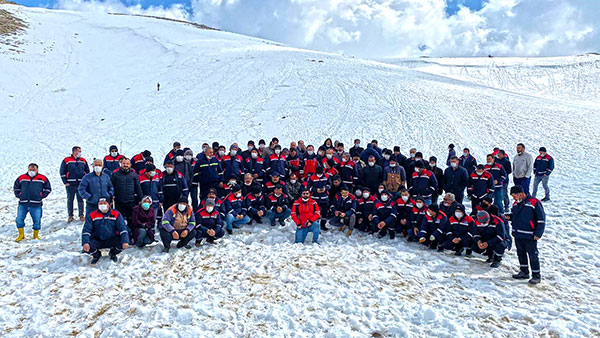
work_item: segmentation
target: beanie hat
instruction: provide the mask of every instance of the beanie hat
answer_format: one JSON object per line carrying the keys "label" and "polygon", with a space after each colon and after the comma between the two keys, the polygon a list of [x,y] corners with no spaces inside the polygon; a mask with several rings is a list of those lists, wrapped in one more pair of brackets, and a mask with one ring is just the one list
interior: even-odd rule
{"label": "beanie hat", "polygon": [[109,151],[114,151],[112,150],[118,151],[118,149],[116,145],[112,145],[109,147]]}
{"label": "beanie hat", "polygon": [[542,152],[547,152],[545,147],[540,147],[539,151]]}
{"label": "beanie hat", "polygon": [[435,213],[439,212],[439,206],[436,204],[431,204],[428,209]]}
{"label": "beanie hat", "polygon": [[477,220],[480,222],[478,223],[487,224],[490,220],[490,215],[485,211],[479,211],[477,214]]}

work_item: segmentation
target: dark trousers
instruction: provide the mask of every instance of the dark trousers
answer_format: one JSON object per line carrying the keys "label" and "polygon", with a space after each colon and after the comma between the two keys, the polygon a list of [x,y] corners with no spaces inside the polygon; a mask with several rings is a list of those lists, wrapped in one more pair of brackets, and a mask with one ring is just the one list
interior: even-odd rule
{"label": "dark trousers", "polygon": [[[180,238],[178,241],[177,247],[182,247],[188,244],[191,240],[195,238],[196,234],[196,230],[194,228],[193,230],[189,232],[187,236],[185,238],[181,238],[181,234],[184,230],[178,231],[176,230],[180,236]],[[170,248],[172,240],[173,241],[174,240],[171,233],[168,232],[161,228],[160,231],[160,236],[163,244],[166,249]]]}
{"label": "dark trousers", "polygon": [[105,240],[91,239],[90,242],[90,249],[89,254],[95,257],[101,256],[99,249],[103,249],[110,248],[110,252],[109,253],[111,256],[119,254],[122,250],[122,244],[120,236],[116,236]]}
{"label": "dark trousers", "polygon": [[452,250],[456,252],[462,252],[463,248],[471,248],[472,244],[471,241],[462,240],[457,243],[453,243],[452,240],[455,239],[451,236],[446,238],[445,242],[443,244],[443,248],[447,250]]}
{"label": "dark trousers", "polygon": [[482,199],[472,196],[471,198],[471,202],[472,208],[471,215],[475,215],[477,214],[477,210],[476,207],[480,205],[482,200]]}
{"label": "dark trousers", "polygon": [[529,195],[530,177],[526,177],[522,178],[513,178],[514,184],[517,185],[521,185],[523,188],[524,192],[528,195]]}
{"label": "dark trousers", "polygon": [[199,190],[198,185],[194,184],[192,184],[190,188],[190,192],[192,203],[192,207],[195,212],[198,211],[199,207],[199,201],[198,196]]}
{"label": "dark trousers", "polygon": [[67,202],[68,216],[73,216],[74,214],[74,209],[73,205],[75,197],[77,198],[78,209],[79,215],[80,217],[84,215],[84,203],[83,199],[78,192],[78,186],[75,185],[71,185],[66,187],[67,197]]}
{"label": "dark trousers", "polygon": [[97,203],[95,204],[88,202],[86,202],[85,212],[86,216],[90,215],[92,212],[98,210],[98,205]]}
{"label": "dark trousers", "polygon": [[120,212],[125,219],[127,223],[128,227],[130,227],[133,208],[133,207],[138,204],[134,202],[128,202],[126,203],[115,201],[115,209]]}
{"label": "dark trousers", "polygon": [[534,275],[536,274],[540,274],[540,265],[539,261],[537,245],[537,241],[533,239],[523,239],[515,238],[515,245],[517,250],[517,254],[519,261],[521,271],[529,273],[529,266],[531,266],[531,271]]}
{"label": "dark trousers", "polygon": [[502,259],[504,252],[506,248],[505,243],[501,242],[497,244],[492,247],[489,246],[485,249],[479,249],[477,242],[473,241],[472,248],[473,251],[479,253],[483,254],[496,260],[499,261]]}
{"label": "dark trousers", "polygon": [[197,229],[196,235],[195,236],[196,240],[200,240],[205,237],[208,241],[218,239],[223,237],[225,233],[222,227],[221,226],[217,226],[214,230],[215,232],[215,236],[208,236],[207,232],[200,230],[202,229]]}

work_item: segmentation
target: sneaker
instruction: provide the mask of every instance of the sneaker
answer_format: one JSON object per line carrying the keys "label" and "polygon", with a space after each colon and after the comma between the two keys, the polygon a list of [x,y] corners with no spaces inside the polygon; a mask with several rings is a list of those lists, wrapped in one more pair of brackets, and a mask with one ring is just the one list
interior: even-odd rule
{"label": "sneaker", "polygon": [[550,201],[550,200],[549,196],[544,197],[541,201],[546,202],[546,201]]}
{"label": "sneaker", "polygon": [[496,260],[494,260],[490,266],[493,268],[498,268],[500,265],[500,261]]}
{"label": "sneaker", "polygon": [[101,257],[101,255],[94,255],[90,263],[93,265],[97,263]]}
{"label": "sneaker", "polygon": [[467,249],[465,255],[467,257],[471,257],[472,255],[472,249]]}
{"label": "sneaker", "polygon": [[529,272],[521,270],[518,274],[514,274],[511,276],[515,279],[528,279],[529,277]]}
{"label": "sneaker", "polygon": [[67,222],[68,223],[72,223],[74,221],[74,217],[73,216],[69,216]]}
{"label": "sneaker", "polygon": [[279,220],[279,222],[280,226],[284,227],[285,225],[285,224],[284,220]]}
{"label": "sneaker", "polygon": [[541,282],[541,278],[540,274],[533,274],[531,279],[528,282],[528,283],[533,285],[538,284]]}
{"label": "sneaker", "polygon": [[118,259],[116,255],[110,255],[110,260],[114,262],[115,263],[119,262],[118,261]]}
{"label": "sneaker", "polygon": [[234,234],[233,233],[231,229],[226,229],[226,232],[230,235]]}

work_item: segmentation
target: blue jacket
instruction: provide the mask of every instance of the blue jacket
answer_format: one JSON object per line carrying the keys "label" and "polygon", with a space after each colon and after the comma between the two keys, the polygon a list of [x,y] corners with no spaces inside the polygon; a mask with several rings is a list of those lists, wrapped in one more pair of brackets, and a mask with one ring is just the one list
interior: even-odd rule
{"label": "blue jacket", "polygon": [[246,159],[245,164],[245,173],[249,173],[253,175],[259,175],[256,179],[257,181],[262,182],[265,174],[264,165],[264,160],[260,157],[254,159],[250,157]]}
{"label": "blue jacket", "polygon": [[426,213],[422,221],[419,232],[417,236],[420,237],[424,237],[429,241],[429,236],[433,235],[436,239],[436,241],[441,241],[444,237],[447,232],[448,228],[448,219],[446,215],[442,212],[438,212],[435,218]]}
{"label": "blue jacket", "polygon": [[520,239],[532,239],[536,236],[541,238],[544,232],[545,226],[545,213],[542,204],[539,200],[528,195],[524,200],[519,203],[515,202],[511,210],[510,221],[511,219],[513,237]]}
{"label": "blue jacket", "polygon": [[274,153],[267,158],[267,174],[271,175],[271,173],[276,172],[283,178],[285,175],[287,171],[286,170],[286,160],[284,155],[277,155]]}
{"label": "blue jacket", "polygon": [[498,217],[494,215],[490,215],[491,217],[490,222],[486,225],[481,224],[479,221],[475,221],[475,225],[472,231],[473,237],[474,242],[477,243],[478,241],[487,242],[490,248],[500,243],[504,243],[505,239],[505,226],[503,221]]}
{"label": "blue jacket", "polygon": [[168,205],[164,207],[168,207],[173,204],[178,202],[179,198],[188,196],[189,187],[188,189],[186,180],[181,173],[177,172],[173,172],[172,174],[168,174],[164,172],[159,182],[158,187],[158,196],[161,203],[167,202]]}
{"label": "blue jacket", "polygon": [[120,154],[115,157],[113,157],[109,154],[109,155],[105,156],[103,160],[104,170],[106,170],[109,175],[116,170],[120,168],[119,161],[120,160],[124,158],[124,156]]}
{"label": "blue jacket", "polygon": [[391,201],[385,203],[378,200],[375,204],[375,208],[376,210],[373,219],[373,224],[377,225],[378,223],[383,221],[386,226],[390,227],[394,225],[396,221],[397,214],[397,210],[395,202]]}
{"label": "blue jacket", "polygon": [[274,195],[276,194],[274,193],[270,193],[265,200],[265,207],[269,210],[276,212],[277,207],[281,207],[284,211],[289,208],[290,202],[290,200],[288,196],[284,193],[282,193],[279,197]]}
{"label": "blue jacket", "polygon": [[98,210],[91,212],[86,218],[83,228],[82,235],[82,244],[89,244],[91,240],[97,240],[104,241],[119,236],[121,240],[121,243],[129,243],[129,236],[124,218],[122,216],[117,210],[111,209],[105,214],[104,214]]}
{"label": "blue jacket", "polygon": [[196,214],[195,217],[197,224],[197,228],[205,234],[208,229],[216,230],[219,228],[223,227],[223,217],[219,210],[215,207],[210,214],[205,208],[200,209]]}
{"label": "blue jacket", "polygon": [[51,186],[49,180],[44,175],[38,174],[36,176],[32,177],[27,174],[22,174],[14,181],[14,193],[17,198],[19,198],[19,205],[23,205],[29,207],[42,207],[42,199],[46,198],[51,192]]}
{"label": "blue jacket", "polygon": [[460,192],[464,192],[464,190],[467,186],[469,181],[469,174],[465,168],[458,166],[460,167],[455,168],[449,167],[445,169],[444,174],[444,182],[443,186],[445,191],[455,193]]}
{"label": "blue jacket", "polygon": [[473,156],[469,154],[469,155],[466,159],[464,155],[460,156],[459,160],[459,164],[460,166],[465,168],[469,174],[469,175],[475,171],[477,165],[477,161],[476,160]]}
{"label": "blue jacket", "polygon": [[357,202],[356,204],[356,199],[352,194],[348,194],[347,198],[344,199],[340,193],[336,194],[336,195],[330,208],[332,215],[335,211],[339,211],[346,214],[347,217],[352,215],[356,210]]}
{"label": "blue jacket", "polygon": [[537,157],[534,162],[534,172],[536,176],[549,176],[552,172],[554,169],[554,160],[550,155],[546,154],[544,157],[540,156]]}
{"label": "blue jacket", "polygon": [[361,218],[368,221],[368,217],[375,214],[376,209],[374,204],[378,201],[377,200],[374,196],[370,195],[368,199],[360,198],[357,202],[356,208],[356,212],[357,218]]}
{"label": "blue jacket", "polygon": [[475,221],[472,217],[468,215],[464,215],[462,219],[457,219],[455,215],[452,215],[448,220],[448,226],[446,230],[446,237],[449,241],[455,238],[460,238],[465,246],[468,246],[473,237],[472,231],[474,230],[475,225]]}
{"label": "blue jacket", "polygon": [[481,199],[494,191],[493,176],[485,170],[481,176],[477,175],[474,171],[470,176],[469,181],[469,187],[468,191],[469,195],[475,198]]}
{"label": "blue jacket", "polygon": [[237,198],[233,193],[229,193],[226,197],[224,202],[225,210],[226,214],[231,214],[235,217],[239,215],[245,216],[247,212],[246,206],[245,205],[243,196]]}
{"label": "blue jacket", "polygon": [[222,162],[224,173],[224,179],[226,182],[233,178],[234,178],[239,182],[242,178],[244,169],[244,165],[242,157],[240,155],[236,155],[232,157],[231,155],[225,155]]}
{"label": "blue jacket", "polygon": [[371,143],[370,142],[367,146],[367,148],[360,154],[360,158],[363,162],[367,163],[368,162],[368,158],[372,155],[376,158],[374,159],[378,161],[381,156],[379,152],[375,149]]}
{"label": "blue jacket", "polygon": [[266,214],[267,209],[265,205],[265,199],[263,195],[262,194],[258,197],[257,198],[254,194],[250,193],[245,197],[244,201],[245,209],[246,209],[248,214],[252,216],[257,216],[258,212],[262,211]]}
{"label": "blue jacket", "polygon": [[412,176],[411,183],[409,190],[412,196],[422,196],[429,199],[432,195],[432,193],[436,191],[438,184],[435,175],[430,170],[423,169],[420,173],[414,172]]}
{"label": "blue jacket", "polygon": [[503,159],[496,159],[495,161],[503,167],[506,173],[507,181],[506,179],[505,184],[508,184],[508,174],[509,176],[512,172],[512,165],[508,157],[504,157]]}
{"label": "blue jacket", "polygon": [[157,172],[154,177],[150,178],[144,173],[139,175],[138,177],[140,184],[143,196],[150,196],[152,199],[153,207],[157,207],[160,201],[158,191],[159,193],[160,174]]}
{"label": "blue jacket", "polygon": [[103,172],[99,176],[94,173],[86,174],[79,185],[78,189],[79,195],[89,203],[93,204],[97,204],[99,198],[106,198],[110,200],[114,195],[114,189],[109,175]]}
{"label": "blue jacket", "polygon": [[203,184],[207,184],[211,185],[219,182],[223,182],[223,175],[221,165],[218,159],[214,156],[208,160],[203,154],[200,154],[196,163],[194,167],[193,182],[198,182],[202,185]]}
{"label": "blue jacket", "polygon": [[493,178],[493,181],[497,181],[497,183],[493,183],[496,190],[498,189],[502,189],[504,183],[507,179],[507,175],[505,170],[504,170],[503,166],[495,162],[493,166],[486,165],[484,166],[485,170],[491,174]]}
{"label": "blue jacket", "polygon": [[75,186],[79,185],[85,175],[90,172],[88,162],[83,158],[74,158],[73,156],[69,156],[64,159],[61,163],[60,174],[63,184],[70,184],[70,186]]}

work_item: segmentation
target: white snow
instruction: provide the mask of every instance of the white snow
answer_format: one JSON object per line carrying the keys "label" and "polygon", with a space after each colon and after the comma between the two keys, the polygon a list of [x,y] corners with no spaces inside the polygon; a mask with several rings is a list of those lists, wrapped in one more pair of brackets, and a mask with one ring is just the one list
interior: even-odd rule
{"label": "white snow", "polygon": [[[29,23],[17,52],[0,43],[0,118],[2,150],[0,160],[0,333],[7,336],[185,337],[190,336],[426,336],[596,336],[600,334],[599,233],[600,153],[597,55],[554,59],[450,59],[394,61],[395,65],[285,47],[272,42],[224,32],[201,30],[190,25],[149,18],[50,10],[0,5]],[[148,148],[160,162],[174,140],[198,150],[203,142],[217,140],[225,144],[278,136],[284,144],[300,139],[319,145],[327,136],[349,144],[357,136],[365,143],[374,137],[384,146],[400,145],[405,153],[413,146],[444,161],[448,143],[469,147],[479,160],[496,145],[514,154],[515,143],[523,142],[533,154],[542,144],[556,160],[557,169],[550,180],[554,199],[545,205],[549,224],[540,245],[543,281],[536,288],[510,279],[518,264],[514,250],[509,252],[500,269],[492,270],[479,257],[468,259],[431,252],[401,239],[389,241],[357,234],[348,239],[337,233],[324,233],[321,246],[292,244],[294,229],[259,226],[242,229],[216,245],[162,254],[160,245],[124,251],[117,266],[106,258],[91,268],[88,257],[80,254],[80,223],[66,224],[65,195],[58,174],[59,163],[75,144],[82,146],[86,159],[104,156],[110,144],[117,144],[129,157]],[[25,242],[14,243],[16,204],[12,191],[13,180],[34,160],[53,183],[54,191],[45,204],[41,241],[32,241],[29,226]]]}

